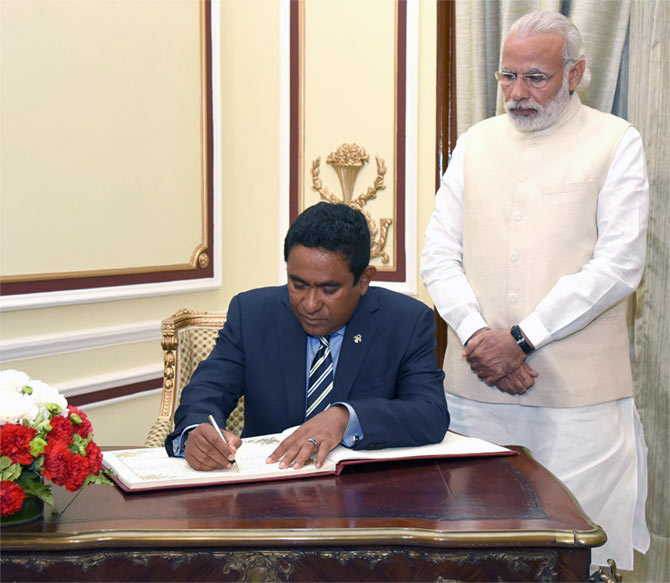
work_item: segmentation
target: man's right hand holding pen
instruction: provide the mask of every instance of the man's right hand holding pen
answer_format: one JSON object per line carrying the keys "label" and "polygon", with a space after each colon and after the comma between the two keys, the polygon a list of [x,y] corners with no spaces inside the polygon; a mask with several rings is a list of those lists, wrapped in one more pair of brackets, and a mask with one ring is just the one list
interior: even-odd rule
{"label": "man's right hand holding pen", "polygon": [[241,438],[234,434],[223,431],[226,441],[222,440],[214,426],[209,423],[202,423],[190,431],[184,450],[184,455],[189,465],[196,470],[212,470],[226,468],[234,469],[235,455],[242,442]]}
{"label": "man's right hand holding pen", "polygon": [[[280,443],[266,460],[266,463],[279,463],[279,469],[295,468],[300,470],[313,456],[317,468],[322,466],[328,453],[341,443],[349,418],[349,412],[344,405],[336,405],[323,411],[304,423]],[[221,431],[214,418],[210,415],[210,422],[200,424],[190,431],[184,449],[184,456],[189,465],[197,470],[231,469],[239,472],[235,459],[235,454],[242,444],[241,438],[232,433]]]}

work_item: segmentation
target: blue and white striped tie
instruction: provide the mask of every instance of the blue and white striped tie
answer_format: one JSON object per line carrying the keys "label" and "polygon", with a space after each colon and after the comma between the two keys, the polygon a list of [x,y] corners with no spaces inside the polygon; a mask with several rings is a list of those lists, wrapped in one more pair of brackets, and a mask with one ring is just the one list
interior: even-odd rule
{"label": "blue and white striped tie", "polygon": [[327,398],[328,394],[332,391],[334,382],[333,371],[333,365],[329,342],[329,337],[319,337],[320,346],[314,358],[310,369],[306,403],[306,420],[323,411],[329,404]]}

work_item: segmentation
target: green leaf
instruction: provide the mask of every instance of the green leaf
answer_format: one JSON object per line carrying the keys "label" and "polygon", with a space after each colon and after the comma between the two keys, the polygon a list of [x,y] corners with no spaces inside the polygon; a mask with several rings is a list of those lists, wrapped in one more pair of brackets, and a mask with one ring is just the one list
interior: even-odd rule
{"label": "green leaf", "polygon": [[74,425],[78,425],[82,423],[82,419],[81,418],[78,414],[74,413],[71,413],[70,416],[71,421]]}
{"label": "green leaf", "polygon": [[45,483],[37,476],[31,473],[33,475],[23,479],[23,476],[18,482],[27,494],[25,495],[32,495],[37,497],[47,504],[54,505],[54,500],[51,491],[51,485]]}
{"label": "green leaf", "polygon": [[23,469],[20,463],[12,463],[10,458],[6,456],[2,456],[2,462],[3,466],[4,466],[0,472],[0,480],[18,481],[16,480],[21,476]]}
{"label": "green leaf", "polygon": [[31,395],[33,392],[33,388],[28,385],[24,385],[21,390],[25,394]]}
{"label": "green leaf", "polygon": [[44,459],[45,459],[43,455],[37,457],[29,467],[29,468],[37,474],[41,474],[43,469]]}
{"label": "green leaf", "polygon": [[113,485],[112,481],[103,474],[105,473],[101,471],[99,475],[89,474],[86,478],[82,487],[84,487],[90,484],[105,485]]}
{"label": "green leaf", "polygon": [[7,456],[4,456],[0,457],[0,471],[4,471],[7,468],[12,465],[12,459]]}
{"label": "green leaf", "polygon": [[50,431],[51,431],[52,427],[49,419],[45,419],[41,416],[38,421],[33,424],[33,427],[38,430],[39,433],[44,436]]}

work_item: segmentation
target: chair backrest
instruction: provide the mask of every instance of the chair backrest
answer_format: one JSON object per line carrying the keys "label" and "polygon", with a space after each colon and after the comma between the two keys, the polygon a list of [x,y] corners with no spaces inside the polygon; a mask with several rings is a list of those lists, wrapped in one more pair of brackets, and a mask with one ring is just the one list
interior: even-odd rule
{"label": "chair backrest", "polygon": [[[162,338],[161,344],[164,351],[164,373],[160,407],[158,417],[154,423],[145,442],[145,447],[163,447],[166,436],[172,431],[174,413],[179,403],[182,390],[188,383],[199,362],[207,357],[213,348],[219,331],[225,322],[226,314],[211,314],[183,309],[161,322]],[[226,430],[241,435],[244,423],[244,397],[242,397],[226,422]]]}

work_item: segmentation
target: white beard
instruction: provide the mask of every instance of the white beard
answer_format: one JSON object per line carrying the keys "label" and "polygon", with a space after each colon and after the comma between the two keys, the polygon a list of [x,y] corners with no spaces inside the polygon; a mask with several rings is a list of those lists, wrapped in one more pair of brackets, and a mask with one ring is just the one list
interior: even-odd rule
{"label": "white beard", "polygon": [[[522,101],[510,100],[505,103],[505,108],[511,121],[516,128],[523,132],[530,132],[543,130],[553,125],[563,112],[569,101],[571,96],[569,90],[569,69],[566,69],[561,87],[553,99],[544,107],[532,99],[520,100]],[[525,116],[515,114],[514,109],[532,109],[538,112],[534,115]]]}

